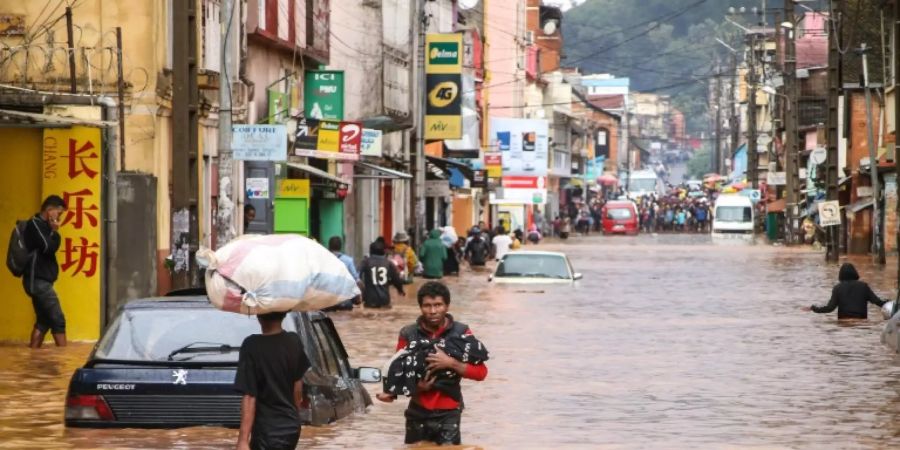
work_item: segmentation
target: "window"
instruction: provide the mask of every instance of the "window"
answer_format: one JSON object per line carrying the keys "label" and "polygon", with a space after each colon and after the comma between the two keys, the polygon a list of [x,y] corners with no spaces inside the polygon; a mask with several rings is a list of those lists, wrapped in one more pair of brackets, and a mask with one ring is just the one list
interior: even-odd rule
{"label": "window", "polygon": [[607,210],[606,218],[614,220],[625,220],[629,219],[633,217],[631,209],[621,208],[611,208]]}
{"label": "window", "polygon": [[[172,351],[191,344],[197,347],[210,347],[223,345],[235,347],[240,347],[246,336],[259,333],[259,324],[255,318],[217,310],[210,307],[182,308],[165,309],[143,309],[127,310],[118,316],[98,344],[95,357],[99,359],[108,359],[138,361],[164,361]],[[207,353],[197,353],[182,355],[180,359],[188,357],[193,361],[211,361],[238,362],[238,351],[223,352],[215,351]],[[288,331],[296,331],[294,318],[290,313],[283,323],[284,329]]]}
{"label": "window", "polygon": [[715,220],[723,222],[748,222],[752,221],[752,211],[751,207],[737,206],[720,206],[716,208],[716,215]]}
{"label": "window", "polygon": [[323,368],[329,375],[336,376],[341,376],[341,367],[337,359],[337,353],[332,346],[328,338],[328,331],[325,329],[323,320],[318,320],[313,322],[313,328],[315,332],[317,342],[323,357],[325,364]]}
{"label": "window", "polygon": [[638,192],[642,191],[647,192],[651,192],[656,191],[657,185],[657,180],[652,178],[640,178],[638,179],[630,179],[628,185],[629,191],[634,192]]}
{"label": "window", "polygon": [[507,254],[499,265],[496,272],[496,277],[524,277],[553,278],[566,279],[570,278],[569,270],[569,266],[565,258],[557,255],[547,254],[548,255],[536,254]]}
{"label": "window", "polygon": [[[220,23],[220,11],[221,5],[219,1],[209,0],[205,0],[202,5],[203,43],[202,68],[217,73],[221,70],[222,37]],[[229,36],[229,39],[239,39],[239,36]]]}

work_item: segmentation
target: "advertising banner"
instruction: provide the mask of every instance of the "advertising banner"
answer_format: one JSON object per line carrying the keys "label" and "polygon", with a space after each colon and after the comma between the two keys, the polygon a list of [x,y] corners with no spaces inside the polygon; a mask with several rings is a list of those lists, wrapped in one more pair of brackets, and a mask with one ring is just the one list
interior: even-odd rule
{"label": "advertising banner", "polygon": [[71,128],[45,129],[43,143],[42,196],[57,195],[62,197],[68,208],[59,218],[61,242],[57,255],[59,266],[59,278],[55,284],[68,324],[69,338],[74,340],[97,339],[100,330],[101,274],[103,260],[101,231],[102,227],[102,204],[101,187],[103,180],[102,149],[101,134],[98,128],[76,126]]}
{"label": "advertising banner", "polygon": [[344,120],[344,71],[330,71],[306,71],[304,89],[304,109],[306,117],[315,119],[338,120]]}
{"label": "advertising banner", "polygon": [[498,178],[502,177],[502,153],[488,153],[484,155],[484,166],[487,172],[488,178]]}
{"label": "advertising banner", "polygon": [[426,102],[425,139],[429,140],[450,139],[462,139],[462,35],[458,33],[450,34],[427,34],[426,39]]}
{"label": "advertising banner", "polygon": [[502,177],[516,176],[538,177],[547,175],[549,159],[549,126],[547,120],[539,119],[492,118],[490,120],[490,145],[502,154]]}
{"label": "advertising banner", "polygon": [[318,158],[351,161],[358,160],[359,156],[362,138],[362,124],[355,122],[343,122],[303,118],[298,121],[295,135],[294,150],[294,155]]}
{"label": "advertising banner", "polygon": [[232,139],[233,159],[238,160],[261,161],[287,161],[287,133],[285,125],[241,125],[232,125]]}

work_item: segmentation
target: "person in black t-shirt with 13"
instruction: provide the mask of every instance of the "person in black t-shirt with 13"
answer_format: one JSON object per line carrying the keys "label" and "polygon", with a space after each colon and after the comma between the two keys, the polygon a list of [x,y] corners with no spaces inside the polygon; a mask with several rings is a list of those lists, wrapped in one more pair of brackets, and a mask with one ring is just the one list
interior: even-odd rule
{"label": "person in black t-shirt with 13", "polygon": [[280,311],[256,316],[263,332],[246,337],[241,346],[235,382],[236,389],[243,394],[241,409],[241,422],[237,446],[238,450],[259,449],[275,450],[282,449],[295,449],[299,440],[300,430],[299,408],[303,401],[302,388],[302,378],[311,365],[306,355],[299,334],[285,331],[281,326],[286,314]]}

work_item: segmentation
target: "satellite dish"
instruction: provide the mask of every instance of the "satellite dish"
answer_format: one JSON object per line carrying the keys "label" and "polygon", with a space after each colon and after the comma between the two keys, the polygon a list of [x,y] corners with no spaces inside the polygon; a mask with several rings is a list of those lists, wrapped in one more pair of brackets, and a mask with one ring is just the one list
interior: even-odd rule
{"label": "satellite dish", "polygon": [[463,10],[467,10],[472,8],[476,6],[479,0],[458,0],[458,7]]}
{"label": "satellite dish", "polygon": [[543,33],[546,35],[551,35],[555,33],[557,29],[557,24],[556,20],[549,20],[544,24],[543,29]]}

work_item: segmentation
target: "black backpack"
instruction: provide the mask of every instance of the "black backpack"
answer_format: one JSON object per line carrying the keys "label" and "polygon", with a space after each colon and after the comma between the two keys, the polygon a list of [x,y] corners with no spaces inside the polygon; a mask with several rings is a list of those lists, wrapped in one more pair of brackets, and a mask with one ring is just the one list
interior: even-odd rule
{"label": "black backpack", "polygon": [[21,277],[32,260],[34,255],[33,252],[29,251],[25,243],[25,232],[28,222],[27,220],[19,220],[16,224],[11,234],[8,246],[6,262],[8,268],[15,277]]}
{"label": "black backpack", "polygon": [[487,242],[483,240],[474,240],[470,243],[471,247],[471,262],[475,264],[484,264],[486,260],[488,251],[489,250]]}

